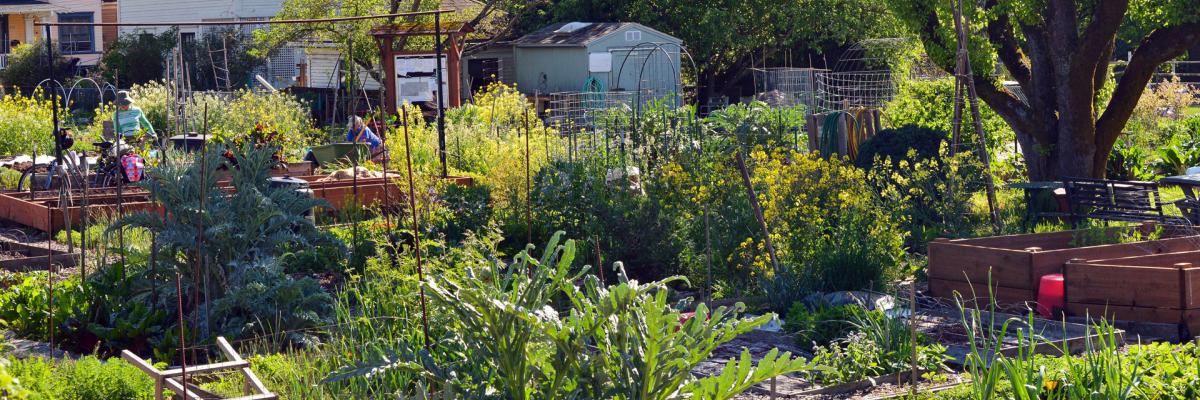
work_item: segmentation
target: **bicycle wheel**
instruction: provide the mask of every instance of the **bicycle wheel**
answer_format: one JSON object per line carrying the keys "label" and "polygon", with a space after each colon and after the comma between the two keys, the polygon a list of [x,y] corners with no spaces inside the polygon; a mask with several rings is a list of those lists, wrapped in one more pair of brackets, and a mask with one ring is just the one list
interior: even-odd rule
{"label": "bicycle wheel", "polygon": [[[52,183],[51,174],[52,176],[50,165],[46,164],[38,164],[32,166],[24,171],[18,181],[17,187],[17,191],[42,190],[47,190]],[[37,183],[43,183],[40,185]]]}

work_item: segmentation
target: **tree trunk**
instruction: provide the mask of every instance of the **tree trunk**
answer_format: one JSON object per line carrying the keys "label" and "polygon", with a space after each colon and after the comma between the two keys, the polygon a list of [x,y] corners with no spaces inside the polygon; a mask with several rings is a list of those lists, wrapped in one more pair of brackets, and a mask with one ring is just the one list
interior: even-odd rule
{"label": "tree trunk", "polygon": [[[1033,181],[1057,180],[1066,177],[1104,178],[1109,155],[1158,66],[1182,54],[1200,42],[1200,22],[1173,23],[1154,29],[1138,43],[1107,104],[1098,104],[1099,93],[1109,77],[1108,70],[1118,31],[1127,18],[1129,0],[1100,2],[1083,17],[1073,1],[1047,0],[1034,21],[1011,20],[1003,11],[987,22],[986,39],[994,48],[997,58],[1020,88],[1023,98],[1003,86],[990,74],[974,75],[978,94],[1015,132],[1027,164],[1029,179]],[[943,33],[943,21],[936,8],[916,0],[907,5],[921,17],[911,20],[930,55],[953,54],[951,43]],[[944,70],[953,72],[953,59],[945,57],[937,61]],[[1000,1],[985,0],[982,6],[985,11],[996,11]]]}
{"label": "tree trunk", "polygon": [[1028,132],[1020,130],[1015,130],[1017,141],[1020,147],[1026,163],[1027,171],[1027,175],[1030,181],[1050,181],[1058,179],[1058,175],[1056,169],[1058,157],[1057,152],[1049,151],[1043,146],[1038,145],[1034,139],[1032,134]]}

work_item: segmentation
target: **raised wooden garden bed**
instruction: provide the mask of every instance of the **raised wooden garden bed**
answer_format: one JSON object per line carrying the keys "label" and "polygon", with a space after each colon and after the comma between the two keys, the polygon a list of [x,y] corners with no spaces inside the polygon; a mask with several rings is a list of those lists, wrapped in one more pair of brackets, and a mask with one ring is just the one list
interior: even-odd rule
{"label": "raised wooden garden bed", "polygon": [[[980,329],[989,329],[998,332],[1008,323],[1008,330],[997,352],[1006,356],[1014,356],[1022,351],[1017,335],[1021,331],[1027,340],[1031,333],[1044,339],[1032,346],[1033,353],[1054,356],[1062,356],[1064,350],[1071,355],[1079,354],[1087,350],[1089,341],[1094,345],[1103,339],[1099,332],[1085,324],[1056,320],[1037,318],[1030,319],[1026,316],[997,312],[993,315],[990,311],[980,310],[979,316]],[[955,365],[963,365],[970,351],[970,341],[962,321],[962,316],[957,310],[937,309],[922,309],[917,315],[916,323],[918,331],[932,338],[939,343],[947,347],[947,355],[952,359],[948,362]],[[1117,342],[1124,342],[1125,332],[1117,328],[1114,332]],[[980,338],[984,332],[977,332],[977,345],[982,347],[989,343]]]}
{"label": "raised wooden garden bed", "polygon": [[1067,311],[1072,315],[1122,320],[1177,324],[1187,326],[1192,335],[1200,334],[1200,277],[1200,251],[1181,252],[1086,261],[1081,259],[1066,262],[1065,271]]}
{"label": "raised wooden garden bed", "polygon": [[[968,301],[989,298],[989,281],[992,295],[998,303],[1035,302],[1041,276],[1062,272],[1064,263],[1072,259],[1105,259],[1194,250],[1200,249],[1200,236],[1190,236],[1191,230],[1165,227],[1162,239],[1127,243],[1084,246],[1075,245],[1088,236],[1097,236],[1094,232],[1083,230],[1013,235],[956,240],[938,239],[929,244],[928,259],[929,294],[950,299],[957,290]],[[1113,238],[1139,230],[1145,233],[1152,232],[1156,226],[1148,224],[1134,227],[1119,227],[1109,228],[1101,234]]]}
{"label": "raised wooden garden bed", "polygon": [[26,272],[36,270],[45,270],[50,263],[63,267],[71,267],[75,266],[79,253],[69,253],[51,248],[51,249],[41,246],[4,240],[0,240],[0,268],[14,272]]}
{"label": "raised wooden garden bed", "polygon": [[[147,192],[137,187],[125,187],[119,196],[114,188],[91,190],[85,195],[81,192],[75,192],[69,205],[61,204],[58,191],[7,193],[0,193],[0,219],[6,219],[47,233],[64,229],[68,216],[73,226],[77,226],[81,220],[81,211],[86,200],[89,215],[116,214],[119,208],[126,213],[154,209]],[[329,181],[322,181],[326,176],[302,176],[298,178],[308,181],[315,197],[325,199],[337,210],[355,205],[355,191],[358,195],[357,204],[361,206],[377,205],[392,208],[403,207],[405,203],[405,192],[394,179],[378,178],[345,179]],[[473,184],[471,177],[451,177],[443,178],[455,184],[469,186]]]}

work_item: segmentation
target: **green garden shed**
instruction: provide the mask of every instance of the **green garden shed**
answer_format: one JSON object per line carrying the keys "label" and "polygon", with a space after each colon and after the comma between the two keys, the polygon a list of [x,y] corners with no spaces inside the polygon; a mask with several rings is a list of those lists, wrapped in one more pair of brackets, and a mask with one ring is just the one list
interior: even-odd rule
{"label": "green garden shed", "polygon": [[518,90],[528,94],[545,94],[571,92],[617,91],[633,91],[639,89],[639,81],[643,91],[654,91],[657,97],[679,91],[680,55],[683,51],[681,40],[638,23],[614,22],[598,23],[580,22],[554,24],[519,38],[512,43]]}

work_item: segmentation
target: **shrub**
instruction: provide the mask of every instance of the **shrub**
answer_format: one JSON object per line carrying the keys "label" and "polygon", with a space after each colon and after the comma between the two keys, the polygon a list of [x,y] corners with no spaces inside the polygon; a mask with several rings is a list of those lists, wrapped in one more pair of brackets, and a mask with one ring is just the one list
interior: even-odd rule
{"label": "shrub", "polygon": [[[199,131],[206,123],[214,143],[233,143],[244,139],[255,132],[260,125],[280,134],[274,145],[281,146],[286,155],[296,158],[302,157],[303,149],[313,143],[313,138],[319,136],[319,132],[313,127],[308,105],[291,95],[283,92],[262,93],[241,89],[231,94],[207,93],[195,93],[186,106],[193,114],[184,131]],[[161,139],[174,135],[177,123],[170,105],[174,103],[169,85],[160,81],[131,86],[130,93],[136,105],[141,108]],[[102,122],[111,120],[114,109],[111,104],[104,104],[96,110],[97,118],[84,130],[93,136],[102,131]]]}
{"label": "shrub", "polygon": [[0,98],[0,154],[10,155],[23,154],[33,154],[35,149],[38,154],[49,154],[53,152],[54,146],[51,121],[52,103],[49,99],[41,99],[43,92],[39,90],[28,97],[24,96],[19,93],[8,94]]}
{"label": "shrub", "polygon": [[937,237],[963,237],[981,233],[990,225],[985,212],[975,212],[973,198],[984,190],[984,183],[980,178],[982,169],[973,154],[965,152],[950,156],[947,145],[943,145],[937,153],[937,157],[923,159],[912,149],[907,156],[890,163],[879,160],[867,177],[882,199],[882,205],[893,213],[908,233],[906,244],[911,250],[923,252],[927,242]]}
{"label": "shrub", "polygon": [[[46,42],[38,40],[33,43],[24,43],[11,50],[5,69],[0,70],[0,81],[5,85],[22,89],[31,90],[44,80],[50,78],[47,66]],[[55,68],[55,77],[60,81],[65,81],[74,74],[75,67],[80,59],[74,58],[64,58],[58,46],[51,45]]]}
{"label": "shrub", "polygon": [[[605,166],[601,160],[590,159],[578,162],[556,161],[540,171],[534,179],[532,198],[533,229],[532,237],[536,242],[553,234],[542,227],[556,226],[572,235],[584,238],[580,259],[598,265],[603,265],[603,261],[594,259],[597,252],[603,260],[624,260],[631,276],[641,279],[660,279],[674,272],[675,251],[669,240],[670,221],[665,219],[657,202],[639,190],[630,189],[620,182],[606,182],[608,174],[622,170],[620,165]],[[506,248],[519,249],[526,241],[528,229],[524,212],[511,214],[505,221],[504,230],[509,236]]]}
{"label": "shrub", "polygon": [[173,28],[156,35],[151,33],[136,33],[124,34],[105,46],[105,51],[101,58],[101,75],[107,82],[112,82],[121,87],[144,84],[159,79],[163,76],[163,68],[166,63],[167,53],[175,47],[177,36],[177,28]]}
{"label": "shrub", "polygon": [[[904,159],[914,162],[938,157],[942,144],[946,142],[947,132],[913,125],[907,125],[897,128],[885,129],[863,143],[854,162],[857,167],[870,170],[875,163],[877,157],[881,159],[890,159],[893,165]],[[910,155],[910,150],[916,151]]]}
{"label": "shrub", "polygon": [[[663,169],[664,187],[675,189],[661,195],[674,221],[676,232],[673,236],[683,241],[683,259],[694,277],[704,274],[707,248],[710,238],[714,269],[728,285],[748,288],[761,287],[765,281],[780,296],[772,306],[782,311],[809,292],[860,289],[872,282],[882,282],[897,275],[904,235],[892,210],[885,207],[875,189],[868,184],[864,172],[839,159],[826,160],[815,154],[778,149],[774,152],[754,151],[746,162],[781,266],[787,273],[775,270],[752,212],[742,179],[727,153],[684,159]],[[709,228],[705,229],[705,209]]]}

